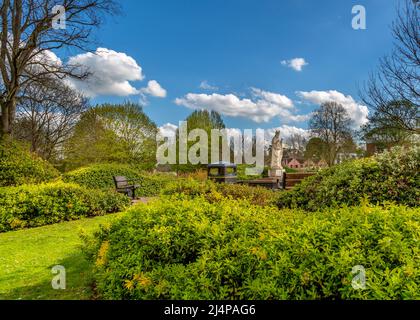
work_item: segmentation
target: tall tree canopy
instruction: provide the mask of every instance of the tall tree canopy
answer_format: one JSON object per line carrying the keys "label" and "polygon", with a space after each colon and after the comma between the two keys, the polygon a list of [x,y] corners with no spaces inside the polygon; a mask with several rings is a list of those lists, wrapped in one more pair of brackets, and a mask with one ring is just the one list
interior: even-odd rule
{"label": "tall tree canopy", "polygon": [[64,144],[72,133],[74,128],[82,113],[88,109],[88,100],[76,91],[67,86],[63,81],[51,79],[49,86],[43,86],[36,83],[27,86],[23,89],[22,96],[17,106],[17,118],[15,124],[15,128],[14,137],[25,142],[29,143],[32,152],[36,153],[43,158],[51,162],[55,162],[61,158]]}
{"label": "tall tree canopy", "polygon": [[[189,115],[185,120],[187,124],[188,134],[195,129],[201,129],[205,131],[208,138],[207,149],[199,151],[207,153],[206,162],[209,163],[211,162],[211,129],[224,129],[225,125],[222,118],[220,114],[214,111],[210,112],[206,110],[196,110]],[[178,129],[176,138],[177,146],[177,164],[173,166],[175,170],[182,172],[195,171],[203,166],[193,164],[188,160],[188,164],[180,164],[179,153],[179,131]],[[199,139],[195,141],[188,141],[187,146],[187,152],[191,151],[191,147],[197,143]],[[219,147],[219,153],[222,153],[221,142],[220,140]],[[197,152],[198,157],[200,152]]]}
{"label": "tall tree canopy", "polygon": [[325,155],[325,159],[328,165],[331,166],[335,163],[338,153],[345,143],[352,136],[351,124],[351,120],[347,112],[343,106],[335,102],[328,102],[323,104],[316,110],[314,112],[310,120],[310,127],[313,136],[320,138],[325,144],[327,148],[327,151]]}
{"label": "tall tree canopy", "polygon": [[141,106],[130,103],[126,103],[122,105],[115,105],[107,104],[98,106],[91,109],[84,113],[75,128],[74,133],[66,145],[65,156],[68,169],[93,163],[110,162],[128,163],[146,169],[153,167],[156,162],[156,135],[158,131],[157,127],[143,111]]}
{"label": "tall tree canopy", "polygon": [[[59,61],[53,52],[57,50],[74,48],[82,51],[90,49],[92,29],[100,25],[105,14],[117,12],[118,7],[113,0],[2,0],[0,11],[0,74],[1,78],[0,85],[0,102],[1,118],[0,135],[9,136],[13,131],[13,126],[16,115],[16,108],[22,90],[25,86],[35,83],[39,85],[49,85],[51,78],[60,79],[67,77],[76,77],[82,79],[87,77],[88,73],[76,65],[64,64]],[[59,12],[57,5],[61,6],[61,10],[65,9],[65,28],[53,28],[53,19],[57,19]]]}
{"label": "tall tree canopy", "polygon": [[196,110],[187,117],[185,121],[187,122],[189,131],[198,128],[206,130],[217,129],[222,129],[226,127],[220,114],[214,111],[210,112],[206,110]]}
{"label": "tall tree canopy", "polygon": [[420,100],[420,10],[418,1],[402,0],[403,4],[398,8],[397,17],[392,26],[392,32],[394,39],[395,47],[392,53],[380,60],[379,69],[371,75],[370,79],[361,91],[362,100],[370,108],[369,123],[363,130],[365,135],[382,135],[392,140],[402,140],[411,135],[420,134],[419,120]]}

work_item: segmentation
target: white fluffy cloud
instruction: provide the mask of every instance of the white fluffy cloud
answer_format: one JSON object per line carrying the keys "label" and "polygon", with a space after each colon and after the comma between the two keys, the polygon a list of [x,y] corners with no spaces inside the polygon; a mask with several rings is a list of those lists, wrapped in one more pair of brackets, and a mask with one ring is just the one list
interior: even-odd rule
{"label": "white fluffy cloud", "polygon": [[201,82],[199,88],[205,90],[210,90],[217,91],[218,89],[218,87],[214,86],[210,84],[209,84],[207,80],[205,80]]}
{"label": "white fluffy cloud", "polygon": [[324,103],[333,101],[338,103],[342,105],[347,111],[349,115],[353,122],[354,128],[358,128],[367,122],[368,111],[367,107],[358,103],[349,95],[346,96],[342,93],[335,90],[328,91],[309,91],[311,92],[298,91],[296,94],[305,100],[315,104],[320,105]]}
{"label": "white fluffy cloud", "polygon": [[271,141],[275,134],[277,130],[279,130],[282,138],[285,139],[297,134],[302,136],[306,138],[308,138],[310,134],[309,130],[304,129],[293,126],[286,125],[282,125],[282,126],[275,128],[267,129],[266,132],[266,139],[271,142]]}
{"label": "white fluffy cloud", "polygon": [[167,123],[160,127],[159,128],[159,132],[162,137],[165,137],[174,138],[176,134],[176,130],[178,129],[178,126],[171,123]]}
{"label": "white fluffy cloud", "polygon": [[256,122],[267,122],[276,117],[280,117],[281,122],[299,121],[303,121],[307,120],[307,116],[303,115],[294,115],[292,112],[294,108],[293,102],[286,96],[276,93],[269,92],[254,88],[252,88],[252,98],[248,98],[242,99],[233,94],[228,94],[224,95],[215,93],[211,94],[198,94],[190,93],[181,98],[177,98],[174,102],[178,105],[193,109],[205,109],[215,111],[227,116],[236,117],[243,117],[248,118]]}
{"label": "white fluffy cloud", "polygon": [[145,88],[140,89],[141,93],[153,96],[154,97],[165,98],[167,94],[166,90],[162,88],[160,84],[155,80],[151,80],[150,82],[149,80],[147,87]]}
{"label": "white fluffy cloud", "polygon": [[308,65],[304,58],[292,58],[294,59],[280,61],[282,62],[280,63],[283,65],[291,68],[298,72],[302,71],[304,66]]}
{"label": "white fluffy cloud", "polygon": [[43,50],[45,51],[41,51],[36,55],[34,56],[33,61],[35,63],[40,63],[44,65],[58,67],[62,66],[62,60],[53,52],[49,50]]}
{"label": "white fluffy cloud", "polygon": [[77,65],[87,69],[91,74],[89,79],[81,81],[73,79],[70,80],[74,87],[90,97],[94,97],[100,95],[106,95],[127,96],[140,93],[137,89],[130,84],[130,81],[144,80],[142,69],[133,58],[123,53],[104,48],[98,48],[95,53],[85,53],[74,56],[69,59],[69,64],[73,65]]}

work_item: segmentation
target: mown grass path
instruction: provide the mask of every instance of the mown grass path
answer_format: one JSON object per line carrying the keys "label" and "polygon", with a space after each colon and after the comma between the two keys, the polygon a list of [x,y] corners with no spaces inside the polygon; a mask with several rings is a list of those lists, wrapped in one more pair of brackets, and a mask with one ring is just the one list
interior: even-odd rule
{"label": "mown grass path", "polygon": [[[43,227],[0,234],[0,299],[37,299],[48,300],[53,299],[57,300],[68,299],[90,299],[93,294],[91,286],[92,281],[91,268],[80,249],[81,242],[80,235],[81,231],[91,232],[101,224],[108,222],[115,218],[116,214],[62,223]],[[66,269],[66,290],[53,290],[50,282],[54,276],[50,268],[56,265],[63,265]]]}

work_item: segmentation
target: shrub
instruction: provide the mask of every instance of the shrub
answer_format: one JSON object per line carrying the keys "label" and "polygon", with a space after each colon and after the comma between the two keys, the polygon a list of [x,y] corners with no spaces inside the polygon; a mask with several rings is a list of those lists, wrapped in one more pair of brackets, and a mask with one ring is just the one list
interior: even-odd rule
{"label": "shrub", "polygon": [[[308,215],[301,211],[279,210],[273,207],[252,206],[248,201],[222,200],[216,203],[210,203],[201,196],[190,200],[169,198],[134,207],[112,224],[102,228],[91,238],[85,238],[85,251],[95,266],[96,285],[101,298],[110,299],[342,299],[420,299],[420,247],[418,241],[420,233],[420,210],[400,206],[376,207],[365,205],[358,207],[329,210]],[[352,288],[352,267],[362,264],[366,271],[366,290],[356,290]]]}
{"label": "shrub", "polygon": [[209,180],[207,181],[199,181],[192,179],[178,179],[178,180],[167,185],[161,192],[162,195],[181,195],[181,197],[188,196],[186,197],[193,198],[203,195],[209,202],[219,201],[222,197],[236,199],[248,199],[252,204],[261,205],[267,205],[276,204],[278,193],[264,188],[238,184],[233,184],[215,183]]}
{"label": "shrub", "polygon": [[410,206],[418,206],[420,197],[419,187],[420,183],[420,151],[419,147],[410,149],[396,148],[373,158],[362,159],[348,162],[323,170],[316,175],[306,179],[290,191],[281,194],[278,203],[280,208],[286,207],[290,208],[297,207],[312,211],[331,206],[358,205],[365,196],[373,203],[382,203],[386,201],[392,201]]}
{"label": "shrub", "polygon": [[199,181],[195,179],[191,178],[183,178],[172,182],[165,186],[161,191],[161,195],[170,195],[183,194],[189,197],[194,197],[202,195],[216,190],[216,184],[209,180],[205,181]]}
{"label": "shrub", "polygon": [[208,178],[207,170],[206,170],[203,169],[195,171],[186,173],[178,173],[178,175],[177,176],[181,178],[190,178],[196,180],[202,181],[206,181]]}
{"label": "shrub", "polygon": [[100,189],[114,189],[115,187],[113,179],[113,176],[124,176],[130,179],[134,179],[140,187],[136,192],[136,196],[154,196],[158,194],[163,186],[176,178],[163,174],[155,174],[143,173],[128,165],[112,164],[97,164],[88,167],[84,167],[64,174],[63,179],[66,182],[76,183],[87,188]]}
{"label": "shrub", "polygon": [[68,184],[61,182],[36,185],[25,185],[17,187],[6,187],[0,188],[0,232],[30,227],[35,227],[65,221],[77,219],[84,217],[93,216],[122,211],[128,206],[130,202],[129,198],[123,195],[112,192],[105,192],[97,190],[90,190],[74,184]]}
{"label": "shrub", "polygon": [[24,146],[10,140],[5,140],[0,143],[0,187],[5,186],[14,186],[31,183],[38,183],[50,181],[59,176],[59,173],[52,165],[26,150]]}
{"label": "shrub", "polygon": [[278,192],[274,191],[261,187],[244,185],[236,184],[218,184],[217,187],[218,192],[227,197],[234,199],[244,199],[249,200],[251,204],[260,205],[260,206],[273,205],[277,202]]}

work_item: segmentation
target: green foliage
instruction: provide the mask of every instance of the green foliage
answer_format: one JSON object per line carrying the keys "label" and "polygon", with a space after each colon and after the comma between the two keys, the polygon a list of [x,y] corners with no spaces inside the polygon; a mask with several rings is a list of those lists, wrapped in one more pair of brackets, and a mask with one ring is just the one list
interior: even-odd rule
{"label": "green foliage", "polygon": [[265,205],[272,205],[276,203],[278,195],[278,193],[264,188],[238,184],[233,184],[215,183],[209,180],[207,181],[199,181],[192,179],[178,179],[178,180],[168,184],[165,188],[162,189],[161,194],[165,196],[172,195],[176,195],[182,198],[193,198],[203,196],[208,202],[215,202],[219,201],[223,198],[240,199],[247,200],[252,204],[264,206]]}
{"label": "green foliage", "polygon": [[[96,285],[101,298],[108,299],[286,299],[420,299],[420,293],[420,214],[419,210],[396,206],[376,207],[365,205],[358,207],[329,210],[308,215],[302,212],[250,205],[248,201],[223,200],[209,204],[202,196],[191,200],[170,198],[134,207],[108,227],[104,227],[91,238],[84,238],[85,251],[95,266]],[[351,284],[353,279],[352,268],[360,264],[366,269],[366,290],[354,290]]]}
{"label": "green foliage", "polygon": [[97,106],[84,113],[75,128],[74,133],[67,143],[65,149],[67,168],[73,169],[95,163],[110,163],[114,162],[132,164],[132,163],[141,164],[143,169],[148,169],[153,168],[156,162],[156,135],[158,131],[156,126],[143,111],[139,105],[128,103],[120,105],[105,104]]}
{"label": "green foliage", "polygon": [[265,206],[274,205],[277,201],[278,195],[277,191],[270,190],[263,187],[257,186],[251,186],[239,184],[217,184],[217,190],[222,196],[234,199],[239,199],[248,200],[251,204],[256,205]]}
{"label": "green foliage", "polygon": [[222,129],[226,127],[221,116],[218,112],[214,111],[210,112],[206,110],[195,110],[187,117],[185,121],[187,121],[189,131],[193,129],[202,129],[208,131],[212,129]]}
{"label": "green foliage", "polygon": [[317,137],[312,137],[308,142],[306,146],[304,156],[306,160],[311,160],[317,163],[322,160],[325,160],[327,157],[328,149],[328,145],[321,139]]}
{"label": "green foliage", "polygon": [[46,182],[58,177],[59,173],[52,165],[26,150],[24,146],[8,139],[0,142],[0,186],[15,186],[23,184]]}
{"label": "green foliage", "polygon": [[290,168],[286,166],[284,168],[287,174],[288,173],[298,173],[299,171],[299,170],[292,168]]}
{"label": "green foliage", "polygon": [[110,189],[115,188],[113,176],[125,176],[129,179],[138,179],[138,171],[127,165],[121,164],[94,164],[94,165],[83,167],[70,172],[65,173],[63,176],[63,180],[66,182],[76,183],[80,185],[88,188],[97,189]]}
{"label": "green foliage", "polygon": [[361,129],[361,134],[365,140],[371,140],[375,141],[375,144],[381,151],[392,146],[410,143],[410,140],[416,136],[416,128],[418,132],[418,125],[416,122],[419,116],[419,105],[405,99],[402,100],[392,101],[386,104],[382,104],[376,107],[373,113],[369,113],[369,121]]}
{"label": "green foliage", "polygon": [[68,184],[61,182],[36,185],[25,185],[17,187],[6,187],[0,188],[0,232],[8,231],[17,229],[40,226],[65,221],[79,219],[83,217],[102,215],[108,213],[118,212],[123,210],[128,206],[130,202],[129,198],[123,195],[112,192],[105,192],[97,190],[90,190],[75,184]]}
{"label": "green foliage", "polygon": [[278,204],[281,208],[286,207],[290,208],[297,207],[311,211],[315,211],[321,208],[348,205],[358,205],[362,199],[366,197],[373,203],[382,203],[386,201],[392,201],[410,206],[419,206],[420,192],[420,148],[416,147],[410,149],[396,148],[389,152],[385,152],[374,158],[368,158],[347,162],[322,171],[316,175],[306,179],[292,190],[281,194]]}
{"label": "green foliage", "polygon": [[[176,153],[177,159],[177,164],[170,165],[173,170],[179,173],[186,173],[195,172],[201,170],[206,169],[206,164],[211,163],[211,153],[212,147],[211,136],[212,138],[211,129],[224,129],[225,125],[222,118],[220,114],[214,111],[210,112],[206,110],[196,110],[189,115],[185,120],[187,123],[187,134],[189,134],[192,130],[197,129],[201,129],[206,131],[208,139],[207,144],[207,150],[199,150],[207,154],[206,160],[205,164],[192,164],[188,159],[188,163],[184,164],[180,164],[179,157],[179,136],[177,133],[176,141],[176,145],[177,149]],[[198,137],[196,141],[187,141],[187,151],[191,151],[190,150],[192,146],[199,142]],[[223,143],[219,142],[219,150],[221,153]]]}
{"label": "green foliage", "polygon": [[97,164],[88,167],[84,167],[64,174],[63,179],[66,182],[72,182],[88,188],[97,189],[115,189],[113,178],[113,176],[124,176],[128,179],[134,179],[139,188],[136,192],[136,196],[154,196],[160,193],[160,190],[168,183],[175,178],[164,174],[150,174],[142,172],[131,166],[120,164]]}

